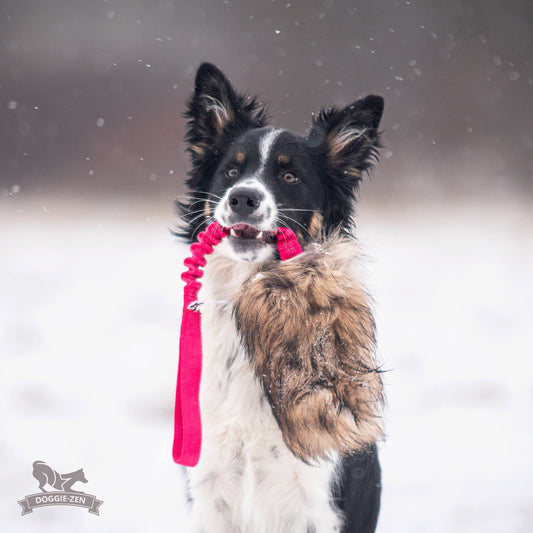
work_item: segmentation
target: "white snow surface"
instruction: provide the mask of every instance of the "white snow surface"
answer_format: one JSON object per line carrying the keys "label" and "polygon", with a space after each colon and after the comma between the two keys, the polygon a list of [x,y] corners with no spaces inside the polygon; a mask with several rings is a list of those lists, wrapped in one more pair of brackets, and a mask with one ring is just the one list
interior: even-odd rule
{"label": "white snow surface", "polygon": [[[25,199],[19,196],[0,199],[0,416],[2,432],[0,443],[0,530],[8,532],[187,532],[187,508],[181,470],[171,459],[173,411],[182,284],[179,278],[187,249],[167,232],[174,220],[170,205],[141,203]],[[386,411],[387,440],[382,444],[383,498],[378,532],[413,533],[532,532],[533,515],[533,212],[530,199],[509,197],[494,201],[442,201],[413,205],[360,205],[358,232],[366,257],[364,264],[366,282],[375,299],[379,347],[384,369],[388,403]],[[98,517],[78,507],[42,507],[23,517],[17,500],[39,491],[31,470],[34,460],[42,460],[61,473],[83,468],[89,483],[74,486],[104,501]]]}

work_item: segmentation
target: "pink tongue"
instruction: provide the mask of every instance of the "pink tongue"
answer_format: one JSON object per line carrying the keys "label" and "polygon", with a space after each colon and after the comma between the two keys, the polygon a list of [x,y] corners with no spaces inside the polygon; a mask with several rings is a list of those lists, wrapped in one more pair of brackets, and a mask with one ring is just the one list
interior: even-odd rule
{"label": "pink tongue", "polygon": [[237,232],[241,232],[237,236],[241,238],[248,239],[255,239],[259,232],[255,228],[244,223],[240,223],[231,227]]}
{"label": "pink tongue", "polygon": [[257,237],[258,232],[255,228],[251,227],[247,227],[243,229],[242,233],[244,238],[249,239],[253,239]]}

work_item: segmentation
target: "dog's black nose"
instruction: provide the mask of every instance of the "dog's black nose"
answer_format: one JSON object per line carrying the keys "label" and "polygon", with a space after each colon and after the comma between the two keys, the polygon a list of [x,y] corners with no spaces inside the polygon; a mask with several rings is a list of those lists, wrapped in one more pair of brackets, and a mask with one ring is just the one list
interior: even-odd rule
{"label": "dog's black nose", "polygon": [[229,206],[234,213],[243,216],[252,214],[260,205],[264,197],[263,193],[255,188],[244,187],[240,187],[233,190],[228,199]]}

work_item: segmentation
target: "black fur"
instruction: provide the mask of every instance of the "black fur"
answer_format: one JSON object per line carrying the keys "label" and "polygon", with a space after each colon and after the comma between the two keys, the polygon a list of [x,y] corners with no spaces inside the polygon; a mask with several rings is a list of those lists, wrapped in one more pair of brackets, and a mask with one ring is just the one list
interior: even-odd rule
{"label": "black fur", "polygon": [[373,533],[376,527],[380,508],[381,488],[381,471],[378,458],[377,448],[375,445],[370,448],[348,456],[343,459],[339,483],[333,489],[333,493],[336,503],[345,515],[345,523],[341,533]]}

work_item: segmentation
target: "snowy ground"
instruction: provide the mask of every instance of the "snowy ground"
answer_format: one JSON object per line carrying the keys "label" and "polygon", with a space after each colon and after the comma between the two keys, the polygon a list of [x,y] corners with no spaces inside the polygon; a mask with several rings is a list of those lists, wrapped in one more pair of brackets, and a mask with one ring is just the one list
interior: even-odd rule
{"label": "snowy ground", "polygon": [[[182,248],[173,241],[166,228],[173,222],[170,207],[138,203],[24,200],[20,196],[0,199],[0,280],[0,417],[3,437],[0,442],[0,530],[12,532],[187,532],[187,525],[180,471],[171,460],[172,416],[177,354]],[[412,533],[531,532],[533,520],[533,217],[530,200],[503,199],[496,202],[447,202],[405,206],[362,206],[358,227],[367,256],[368,283],[376,299],[380,352],[387,370],[387,440],[382,447],[384,486],[379,532]],[[38,509],[23,518],[17,500],[38,490],[31,468],[34,460],[43,460],[62,473],[83,467],[89,483],[78,487],[104,501],[99,517],[77,508],[57,507]]]}

